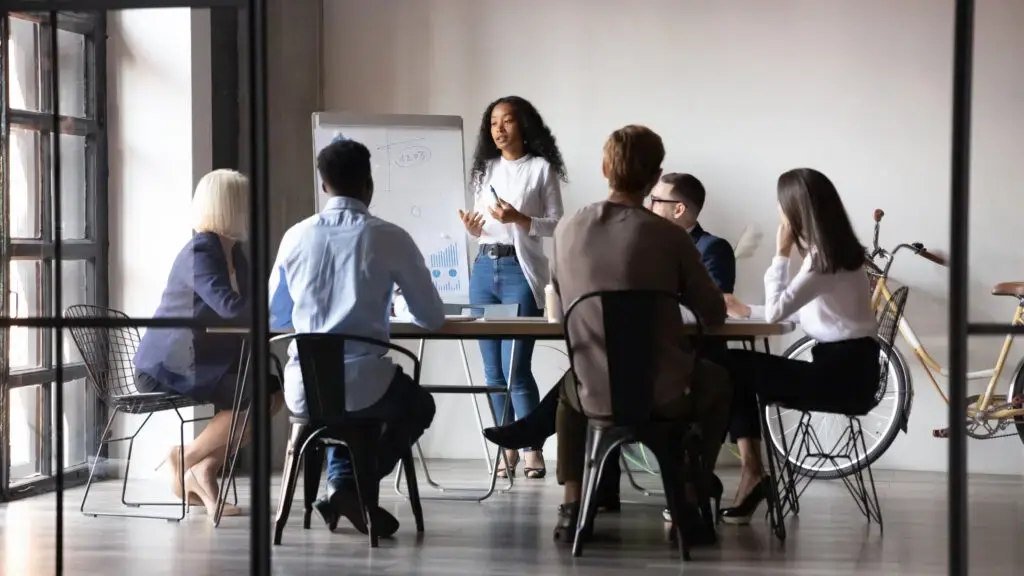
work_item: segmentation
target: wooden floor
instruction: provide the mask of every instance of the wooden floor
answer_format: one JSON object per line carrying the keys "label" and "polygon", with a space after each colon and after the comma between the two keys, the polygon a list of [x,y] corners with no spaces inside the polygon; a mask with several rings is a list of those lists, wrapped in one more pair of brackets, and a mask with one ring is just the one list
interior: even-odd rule
{"label": "wooden floor", "polygon": [[[644,574],[741,575],[777,574],[819,576],[854,574],[942,575],[946,573],[946,476],[939,474],[881,472],[876,473],[886,521],[884,537],[875,525],[868,527],[840,482],[815,482],[802,500],[802,517],[790,521],[790,539],[783,548],[770,539],[763,521],[746,528],[720,527],[723,541],[717,548],[695,550],[693,561],[682,567],[673,547],[665,539],[660,514],[662,503],[623,486],[624,513],[597,518],[600,540],[589,545],[583,558],[574,560],[568,550],[552,541],[551,532],[561,492],[554,480],[521,480],[509,494],[498,494],[483,504],[425,501],[426,533],[420,541],[416,537],[408,507],[386,484],[384,505],[403,523],[396,537],[371,552],[364,538],[347,526],[331,534],[315,516],[312,531],[301,530],[301,510],[294,510],[282,544],[272,550],[275,574],[360,574],[444,576],[493,575],[524,576],[556,574],[619,575],[642,569]],[[181,524],[150,520],[82,517],[78,511],[81,489],[66,494],[65,574],[211,575],[248,574],[249,518],[228,518],[215,530],[204,514],[194,512]],[[1021,575],[1024,564],[1024,481],[1016,477],[974,476],[970,488],[972,575]],[[54,573],[53,495],[0,505],[0,572],[14,576]],[[437,480],[472,479],[481,475],[477,464],[451,462],[434,465]],[[107,483],[94,490],[89,503],[120,510],[119,484]],[[141,483],[129,487],[137,495],[161,496],[162,485]],[[727,492],[736,479],[725,470]]]}

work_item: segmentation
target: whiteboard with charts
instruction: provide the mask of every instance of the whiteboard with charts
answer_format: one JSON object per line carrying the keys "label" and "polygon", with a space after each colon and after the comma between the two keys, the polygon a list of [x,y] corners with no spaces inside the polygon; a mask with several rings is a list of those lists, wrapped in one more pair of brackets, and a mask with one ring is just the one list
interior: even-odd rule
{"label": "whiteboard with charts", "polygon": [[371,167],[375,190],[370,206],[371,214],[400,226],[410,233],[422,252],[436,287],[445,303],[467,303],[469,290],[466,233],[456,211],[467,206],[462,117],[454,116],[365,114],[343,112],[316,112],[312,117],[316,206],[319,211],[326,200],[315,165],[316,154],[336,139],[350,139],[364,144],[371,151]]}

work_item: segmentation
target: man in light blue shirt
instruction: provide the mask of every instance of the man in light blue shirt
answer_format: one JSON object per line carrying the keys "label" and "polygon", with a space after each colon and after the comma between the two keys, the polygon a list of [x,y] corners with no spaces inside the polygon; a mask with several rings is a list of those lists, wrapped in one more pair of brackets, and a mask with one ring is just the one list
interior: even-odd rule
{"label": "man in light blue shirt", "polygon": [[[392,294],[395,284],[401,289],[416,324],[433,331],[444,323],[444,308],[420,251],[406,230],[367,213],[373,190],[369,149],[354,140],[338,140],[321,150],[316,163],[328,199],[323,211],[293,226],[283,237],[270,279],[270,321],[272,329],[294,328],[297,333],[341,333],[388,341]],[[382,477],[392,472],[403,454],[431,423],[436,409],[433,399],[385,355],[386,349],[353,342],[346,345],[346,407],[337,406],[356,417],[380,419],[387,425],[378,450],[378,466]],[[331,448],[328,452],[328,498],[316,505],[332,531],[342,515],[348,518],[358,530],[366,533],[347,448]],[[284,388],[286,403],[293,414],[306,415],[307,406],[295,345],[291,345],[285,373]],[[367,512],[382,536],[392,534],[399,528],[396,518],[379,508]]]}

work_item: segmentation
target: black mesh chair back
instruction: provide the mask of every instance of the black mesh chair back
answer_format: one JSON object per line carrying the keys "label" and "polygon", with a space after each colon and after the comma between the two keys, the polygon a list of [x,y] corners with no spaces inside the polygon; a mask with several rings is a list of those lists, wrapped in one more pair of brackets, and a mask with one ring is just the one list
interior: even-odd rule
{"label": "black mesh chair back", "polygon": [[[179,521],[185,518],[187,501],[129,501],[126,496],[131,467],[134,442],[155,412],[173,411],[178,420],[179,427],[178,442],[179,450],[184,451],[184,429],[187,424],[209,419],[209,417],[186,417],[179,409],[202,405],[202,401],[170,392],[140,393],[135,384],[134,358],[141,339],[138,330],[133,327],[70,327],[69,331],[76,346],[81,353],[89,380],[99,397],[109,409],[109,415],[95,457],[92,462],[80,508],[83,514],[93,517],[103,516],[145,518]],[[127,442],[128,446],[122,478],[121,502],[133,511],[127,512],[106,512],[86,510],[86,505],[103,451],[110,443]],[[116,320],[128,320],[128,316],[116,310],[92,305],[73,305],[64,312],[64,318],[71,320],[107,319]],[[110,435],[115,418],[120,414],[146,414],[140,424],[128,424],[135,431],[125,436]],[[181,512],[176,516],[142,514],[133,510],[149,506],[178,508]],[[234,480],[233,475],[225,485],[224,496],[226,500],[228,483],[233,486]],[[184,469],[179,482],[184,485]]]}
{"label": "black mesh chair back", "polygon": [[[659,349],[668,346],[677,346],[683,343],[665,341],[666,328],[671,328],[673,322],[677,322],[682,332],[681,304],[679,295],[670,291],[648,290],[619,290],[615,291],[596,291],[582,295],[569,305],[564,315],[565,337],[570,363],[578,388],[582,382],[576,371],[576,360],[579,356],[603,350],[607,356],[607,372],[610,389],[612,414],[609,419],[611,424],[627,426],[649,423],[654,406],[653,390],[658,368]],[[586,311],[595,311],[599,313],[586,315]],[[598,322],[600,326],[588,325]]]}
{"label": "black mesh chair back", "polygon": [[[104,400],[138,394],[135,384],[134,357],[141,339],[138,330],[133,327],[76,327],[68,329],[83,358],[89,378],[97,393]],[[94,305],[74,305],[65,310],[64,317],[70,319],[128,319],[127,315],[119,311]]]}
{"label": "black mesh chair back", "polygon": [[877,338],[881,346],[884,357],[880,358],[880,367],[879,388],[875,398],[876,404],[881,402],[887,391],[890,360],[895,346],[895,341],[908,297],[909,289],[904,286],[895,291],[878,314],[878,325]]}

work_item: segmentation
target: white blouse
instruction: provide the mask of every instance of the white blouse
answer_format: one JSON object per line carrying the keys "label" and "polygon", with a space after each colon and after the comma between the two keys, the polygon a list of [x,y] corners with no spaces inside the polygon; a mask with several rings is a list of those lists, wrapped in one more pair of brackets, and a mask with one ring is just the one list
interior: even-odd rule
{"label": "white blouse", "polygon": [[811,269],[812,258],[807,257],[795,277],[789,281],[789,259],[776,256],[764,276],[766,300],[765,306],[751,306],[751,318],[774,322],[785,320],[798,321],[805,333],[819,342],[834,342],[875,336],[877,329],[875,314],[871,306],[871,297],[867,273],[863,268],[853,271],[840,271],[832,274],[816,272]]}
{"label": "white blouse", "polygon": [[[484,217],[483,229],[478,241],[482,244],[505,244],[514,246],[522,268],[540,309],[544,307],[544,288],[550,281],[549,264],[543,250],[542,237],[552,237],[555,228],[563,213],[563,208],[558,175],[543,157],[527,155],[514,161],[501,158],[488,161],[482,181],[474,191],[474,210]],[[499,197],[533,220],[528,232],[515,224],[503,224],[491,217],[488,208],[493,208],[496,203],[490,190],[491,186]]]}

